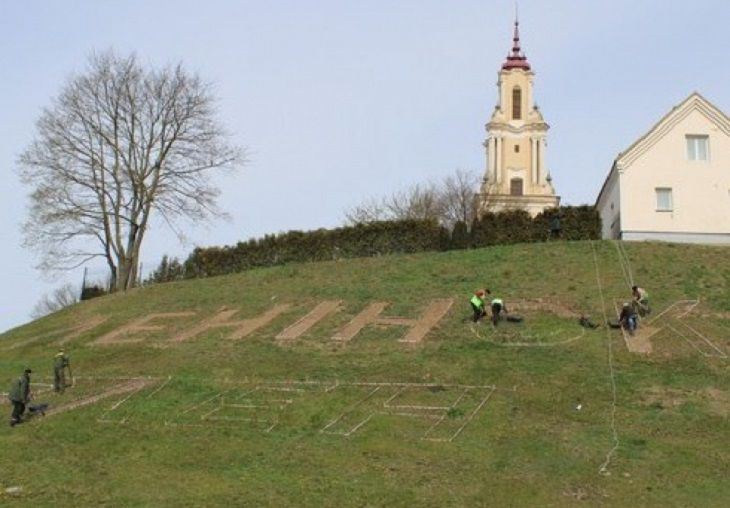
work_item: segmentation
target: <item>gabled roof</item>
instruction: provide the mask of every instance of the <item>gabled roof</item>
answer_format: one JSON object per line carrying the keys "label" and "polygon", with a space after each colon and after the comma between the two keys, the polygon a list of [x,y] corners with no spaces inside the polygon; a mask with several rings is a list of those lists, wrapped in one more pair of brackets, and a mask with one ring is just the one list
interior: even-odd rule
{"label": "gabled roof", "polygon": [[626,166],[632,163],[658,142],[662,138],[676,125],[694,111],[698,111],[714,124],[724,133],[730,137],[730,118],[718,108],[711,103],[700,94],[695,91],[679,104],[674,107],[665,115],[647,132],[616,157],[596,199],[595,205],[597,206],[610,178],[614,168],[620,166]]}

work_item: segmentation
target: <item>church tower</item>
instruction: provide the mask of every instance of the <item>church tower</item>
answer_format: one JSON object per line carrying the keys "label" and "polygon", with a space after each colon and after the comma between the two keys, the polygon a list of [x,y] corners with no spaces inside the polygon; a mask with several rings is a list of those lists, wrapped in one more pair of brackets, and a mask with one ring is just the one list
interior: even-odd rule
{"label": "church tower", "polygon": [[534,74],[520,46],[519,23],[516,19],[514,29],[513,46],[498,75],[499,99],[490,120],[486,125],[487,137],[484,143],[486,151],[486,171],[478,197],[478,214],[517,209],[524,209],[534,216],[546,209],[559,206],[560,198],[556,195],[546,163],[546,138],[549,127],[533,100],[533,82]]}

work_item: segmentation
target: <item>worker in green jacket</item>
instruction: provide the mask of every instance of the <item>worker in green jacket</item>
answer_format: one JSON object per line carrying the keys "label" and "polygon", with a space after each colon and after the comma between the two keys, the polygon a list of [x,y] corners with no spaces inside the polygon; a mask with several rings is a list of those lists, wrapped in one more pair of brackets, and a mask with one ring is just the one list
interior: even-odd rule
{"label": "worker in green jacket", "polygon": [[63,349],[60,349],[54,358],[54,391],[61,394],[65,389],[65,372],[66,368],[70,368],[70,362]]}
{"label": "worker in green jacket", "polygon": [[29,402],[31,397],[30,386],[30,379],[31,369],[26,368],[23,374],[12,382],[8,396],[13,406],[13,408],[10,423],[11,427],[21,422],[22,415],[25,411],[25,405]]}
{"label": "worker in green jacket", "polygon": [[476,291],[470,300],[470,304],[472,308],[473,312],[473,322],[476,323],[483,317],[486,315],[486,298],[490,291],[489,289],[485,289]]}
{"label": "worker in green jacket", "polygon": [[507,313],[508,311],[502,299],[496,297],[491,300],[492,323],[495,327],[501,318],[501,312]]}

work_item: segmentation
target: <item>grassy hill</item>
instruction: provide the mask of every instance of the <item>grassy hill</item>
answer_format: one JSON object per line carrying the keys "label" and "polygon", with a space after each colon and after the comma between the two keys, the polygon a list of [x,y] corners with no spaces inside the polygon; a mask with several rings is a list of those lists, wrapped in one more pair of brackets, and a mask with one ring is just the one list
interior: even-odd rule
{"label": "grassy hill", "polygon": [[[285,266],[222,277],[153,286],[81,304],[0,335],[0,380],[7,384],[27,366],[32,367],[36,402],[48,402],[56,412],[14,428],[0,426],[0,501],[9,505],[80,506],[726,506],[730,491],[727,479],[730,396],[730,249],[715,247],[600,242],[552,243]],[[631,353],[620,330],[585,330],[576,324],[581,312],[602,323],[628,295],[631,280],[650,290],[653,312],[640,328],[653,348],[650,354]],[[375,302],[388,302],[382,317],[419,318],[432,301],[452,299],[453,305],[418,344],[400,342],[408,326],[368,325],[348,341],[336,340],[346,324]],[[467,300],[476,288],[488,286],[526,319],[523,323],[470,324]],[[76,385],[60,396],[50,392],[52,356],[62,342],[71,356]],[[325,301],[340,303],[320,320],[300,321]],[[271,319],[238,340],[235,332],[268,312]],[[297,321],[305,331],[292,341],[276,338]],[[248,323],[215,327],[216,319]],[[15,485],[23,489],[14,496],[3,492]],[[213,326],[194,334],[203,322]]]}

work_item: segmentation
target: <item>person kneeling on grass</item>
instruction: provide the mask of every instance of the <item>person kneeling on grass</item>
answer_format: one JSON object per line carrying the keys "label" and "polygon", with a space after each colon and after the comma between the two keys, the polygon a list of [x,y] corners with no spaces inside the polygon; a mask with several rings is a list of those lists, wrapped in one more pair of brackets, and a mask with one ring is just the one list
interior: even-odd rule
{"label": "person kneeling on grass", "polygon": [[599,325],[594,323],[591,319],[590,316],[583,314],[582,313],[578,321],[579,325],[585,328],[591,329],[595,329],[599,327]]}
{"label": "person kneeling on grass", "polygon": [[472,308],[473,312],[473,322],[476,323],[483,317],[486,316],[486,305],[485,303],[486,297],[490,292],[489,288],[484,290],[477,290],[470,300],[470,304]]}
{"label": "person kneeling on grass", "polygon": [[502,312],[507,313],[508,311],[502,299],[498,298],[493,298],[491,302],[492,322],[495,327],[501,318]]}
{"label": "person kneeling on grass", "polygon": [[628,331],[629,335],[633,335],[637,327],[637,316],[635,311],[631,304],[626,301],[623,305],[622,310],[619,316],[619,323],[622,328]]}

